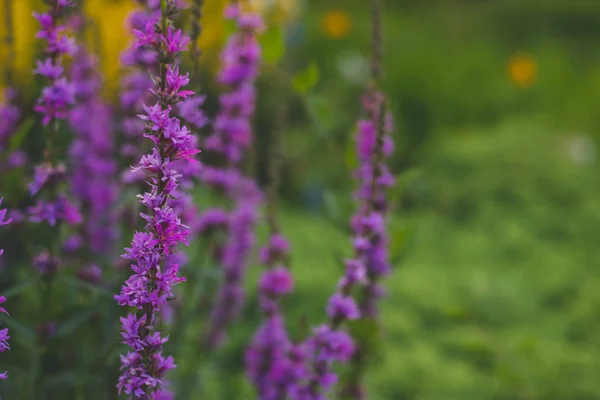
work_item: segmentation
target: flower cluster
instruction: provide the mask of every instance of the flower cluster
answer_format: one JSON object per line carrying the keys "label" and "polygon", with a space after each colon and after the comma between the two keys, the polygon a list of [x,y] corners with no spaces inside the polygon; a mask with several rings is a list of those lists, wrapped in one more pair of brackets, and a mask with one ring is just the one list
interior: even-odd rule
{"label": "flower cluster", "polygon": [[216,303],[212,311],[210,326],[207,336],[207,344],[212,347],[220,345],[225,337],[225,330],[239,312],[243,303],[244,298],[243,279],[248,257],[255,243],[254,231],[258,216],[258,209],[262,196],[254,181],[242,178],[235,186],[235,193],[236,205],[229,215],[227,228],[228,234],[227,241],[219,255],[224,276],[224,282],[221,286],[217,295]]}
{"label": "flower cluster", "polygon": [[289,255],[289,244],[281,234],[273,233],[270,238],[268,245],[261,250],[261,262],[267,266],[259,281],[259,289],[260,303],[264,321],[259,328],[246,352],[246,362],[248,375],[256,388],[260,400],[274,400],[285,398],[286,394],[295,390],[294,385],[305,375],[304,360],[304,352],[290,341],[284,323],[284,319],[280,305],[280,298],[292,291],[294,282],[291,273],[286,265]]}
{"label": "flower cluster", "polygon": [[[337,376],[333,370],[333,363],[338,362],[348,363],[356,349],[352,338],[340,328],[344,322],[364,317],[373,317],[377,315],[376,302],[383,292],[377,280],[390,271],[387,249],[388,242],[385,224],[384,214],[387,209],[385,189],[394,183],[394,178],[382,161],[393,153],[393,144],[389,133],[392,128],[391,116],[383,115],[384,98],[381,93],[374,91],[368,93],[363,100],[363,106],[368,118],[358,121],[356,141],[360,165],[355,174],[359,184],[355,196],[359,203],[357,212],[352,219],[354,257],[345,261],[345,272],[338,284],[338,290],[330,297],[327,307],[329,322],[317,328],[307,342],[312,360],[311,374],[303,389],[308,399],[319,399],[337,382]],[[362,287],[364,292],[359,305],[352,294],[355,287]]]}
{"label": "flower cluster", "polygon": [[71,5],[71,1],[63,0],[54,0],[49,2],[51,6],[51,11],[44,13],[33,13],[41,26],[41,28],[35,36],[46,41],[45,53],[46,57],[42,60],[37,61],[37,66],[34,72],[48,79],[49,83],[42,91],[35,107],[36,111],[43,115],[43,124],[47,125],[55,119],[65,119],[68,115],[69,107],[74,103],[75,95],[74,86],[63,76],[64,70],[61,59],[66,55],[72,55],[76,48],[74,40],[65,34],[65,26],[59,24],[59,19],[64,16],[65,8]]}
{"label": "flower cluster", "polygon": [[239,4],[232,4],[225,9],[225,17],[236,22],[237,29],[228,40],[221,56],[222,65],[217,80],[228,88],[220,97],[220,108],[213,124],[214,131],[204,140],[203,147],[221,158],[224,166],[220,167],[205,168],[199,176],[203,183],[223,193],[233,200],[234,207],[228,219],[228,240],[220,256],[224,274],[224,283],[221,287],[212,313],[211,324],[206,340],[210,346],[220,345],[225,337],[225,329],[241,308],[244,296],[242,282],[248,256],[254,244],[254,230],[257,218],[257,210],[262,200],[262,194],[254,181],[245,177],[238,167],[252,141],[251,119],[255,108],[255,81],[259,72],[261,50],[256,36],[264,29],[262,18],[257,13],[243,13]]}
{"label": "flower cluster", "polygon": [[151,19],[143,31],[134,31],[138,40],[134,48],[153,50],[160,61],[159,76],[155,77],[156,87],[151,90],[158,100],[153,106],[143,106],[144,114],[139,117],[145,122],[144,137],[150,139],[153,145],[150,153],[143,156],[133,171],[141,171],[146,177],[150,187],[149,191],[139,196],[140,202],[148,211],[139,213],[146,222],[144,231],[135,233],[131,245],[123,256],[131,262],[132,274],[115,297],[120,306],[134,307],[137,311],[121,319],[123,340],[132,350],[122,357],[122,373],[117,386],[119,390],[135,397],[155,399],[173,398],[166,390],[165,373],[175,367],[173,357],[162,355],[162,346],[169,339],[156,329],[158,315],[169,299],[173,297],[173,286],[186,280],[178,276],[179,264],[166,261],[169,257],[176,253],[181,244],[187,244],[188,227],[182,223],[180,217],[168,200],[177,192],[182,176],[181,171],[174,169],[180,162],[195,162],[192,157],[200,151],[195,148],[196,141],[187,128],[172,114],[173,106],[192,93],[182,88],[189,82],[187,75],[182,75],[174,63],[178,52],[185,50],[188,38],[172,26],[171,19],[177,11],[176,5],[169,1],[166,8],[161,9],[160,19]]}
{"label": "flower cluster", "polygon": [[217,78],[220,83],[226,86],[230,89],[220,97],[220,110],[214,122],[214,133],[207,138],[204,145],[206,149],[223,154],[231,162],[238,162],[244,157],[244,151],[252,144],[252,137],[251,118],[254,112],[255,104],[255,89],[254,84],[259,72],[261,49],[256,37],[265,27],[260,15],[253,13],[242,13],[240,5],[230,5],[225,11],[225,17],[236,21],[238,30],[229,38],[221,55],[222,66]]}
{"label": "flower cluster", "polygon": [[87,217],[84,222],[83,233],[90,250],[98,254],[109,251],[117,236],[117,216],[114,211],[114,204],[117,198],[118,188],[114,178],[118,168],[113,157],[114,145],[112,119],[112,110],[103,100],[100,95],[102,81],[97,71],[97,60],[81,45],[75,54],[71,75],[77,101],[77,105],[70,112],[69,120],[71,127],[76,134],[69,151],[69,155],[72,162],[73,172],[70,180],[72,193],[78,198]]}
{"label": "flower cluster", "polygon": [[42,115],[42,122],[46,127],[47,141],[44,158],[44,162],[35,167],[33,179],[28,188],[31,196],[39,196],[35,204],[27,209],[27,215],[30,222],[38,223],[45,222],[52,227],[58,226],[60,221],[70,225],[78,224],[83,220],[78,208],[65,194],[59,192],[58,188],[66,180],[66,169],[64,165],[55,161],[55,149],[58,131],[58,121],[67,117],[70,110],[75,101],[75,86],[64,77],[63,59],[68,55],[72,55],[76,49],[75,41],[65,34],[66,26],[63,22],[66,16],[68,8],[75,5],[73,1],[61,0],[48,1],[51,10],[45,13],[33,13],[41,27],[35,37],[45,40],[45,59],[37,61],[37,67],[33,72],[46,78],[47,83],[36,103],[35,110]]}
{"label": "flower cluster", "polygon": [[[0,329],[0,353],[11,349],[7,341],[11,338],[8,334],[8,328],[3,328],[5,329]],[[11,218],[6,219],[7,209],[0,209],[0,226],[8,225],[11,221]],[[1,306],[6,300],[5,296],[0,296],[0,313],[8,314],[8,312]],[[7,379],[7,372],[0,372],[0,379]],[[4,199],[0,198],[0,207]],[[0,255],[4,254],[3,253],[3,249],[0,249]]]}
{"label": "flower cluster", "polygon": [[[137,162],[144,151],[137,142],[139,134],[144,128],[144,122],[136,116],[143,111],[143,105],[152,100],[150,90],[153,84],[152,79],[147,71],[151,71],[154,75],[158,73],[158,54],[150,48],[139,46],[134,42],[132,46],[123,52],[121,56],[121,64],[130,70],[121,80],[120,105],[124,115],[121,128],[125,136],[125,141],[120,150],[122,156],[131,162],[127,165]],[[152,0],[139,1],[142,7],[131,12],[128,18],[128,24],[132,32],[141,31],[160,16],[160,1]],[[123,174],[124,182],[143,181],[143,174],[133,174],[129,168]]]}
{"label": "flower cluster", "polygon": [[355,238],[354,243],[355,251],[359,256],[356,261],[362,260],[367,278],[361,303],[361,311],[364,316],[375,317],[378,313],[376,305],[378,300],[383,294],[383,288],[377,283],[380,278],[390,273],[391,269],[389,261],[388,248],[388,236],[385,224],[385,216],[388,206],[385,191],[395,183],[394,177],[385,164],[385,159],[392,155],[394,147],[390,133],[393,129],[393,122],[391,114],[383,113],[385,98],[381,92],[371,91],[363,97],[363,107],[368,117],[358,122],[356,137],[357,148],[360,164],[355,175],[359,182],[359,187],[355,194],[360,203],[357,213],[352,220],[352,226]]}

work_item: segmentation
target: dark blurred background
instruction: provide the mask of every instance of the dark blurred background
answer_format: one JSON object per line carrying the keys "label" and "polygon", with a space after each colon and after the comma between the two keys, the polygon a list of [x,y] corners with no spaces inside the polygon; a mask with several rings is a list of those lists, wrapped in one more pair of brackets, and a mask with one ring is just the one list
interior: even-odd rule
{"label": "dark blurred background", "polygon": [[[392,255],[396,263],[383,307],[384,341],[368,376],[370,399],[445,400],[600,399],[600,251],[600,190],[596,149],[600,131],[600,2],[591,0],[427,0],[385,0],[385,90],[396,119],[394,169],[399,176],[399,185],[391,194],[394,200]],[[270,16],[270,25],[284,32],[285,54],[277,57],[280,35],[271,29],[263,40],[274,61],[265,65],[256,120],[257,150],[254,158],[259,177],[264,177],[266,147],[274,131],[284,131],[283,229],[293,243],[293,268],[298,280],[297,293],[287,304],[290,321],[321,322],[324,302],[334,288],[342,256],[350,252],[345,226],[352,208],[353,126],[360,112],[359,98],[368,81],[369,33],[368,1],[360,0],[262,0],[256,5]],[[116,99],[119,73],[118,55],[128,42],[123,22],[133,0],[87,0],[88,13],[97,26],[96,41],[107,77],[106,97]],[[248,398],[241,377],[243,347],[257,324],[258,312],[252,301],[219,362],[228,368],[206,369],[208,398]],[[33,100],[35,93],[29,74],[35,48],[33,19],[29,17],[34,1],[18,0],[16,14],[18,85]],[[207,0],[203,42],[209,108],[217,96],[212,77],[226,29],[219,16],[223,1]],[[288,104],[284,129],[276,122],[281,103]]]}

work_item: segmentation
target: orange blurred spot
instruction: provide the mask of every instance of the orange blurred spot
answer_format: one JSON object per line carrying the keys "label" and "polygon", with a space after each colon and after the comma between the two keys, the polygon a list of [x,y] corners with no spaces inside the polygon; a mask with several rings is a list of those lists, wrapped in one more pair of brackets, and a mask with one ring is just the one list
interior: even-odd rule
{"label": "orange blurred spot", "polygon": [[322,28],[327,36],[332,38],[337,39],[341,38],[347,35],[351,29],[351,23],[350,19],[348,15],[345,11],[341,10],[333,10],[326,13],[323,19],[322,24]]}
{"label": "orange blurred spot", "polygon": [[530,87],[535,81],[537,76],[538,68],[536,61],[528,54],[519,54],[510,58],[508,65],[508,73],[511,80],[516,86],[523,88]]}

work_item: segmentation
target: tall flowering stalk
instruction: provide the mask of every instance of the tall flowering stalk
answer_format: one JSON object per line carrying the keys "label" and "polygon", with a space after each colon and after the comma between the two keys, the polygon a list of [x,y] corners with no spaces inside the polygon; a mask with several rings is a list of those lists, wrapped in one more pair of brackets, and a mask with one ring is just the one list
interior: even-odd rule
{"label": "tall flowering stalk", "polygon": [[[36,103],[35,110],[42,116],[43,132],[46,136],[46,143],[43,162],[35,167],[33,180],[28,185],[30,194],[37,197],[37,202],[26,211],[30,222],[47,224],[51,229],[48,240],[44,245],[44,249],[34,257],[33,264],[42,277],[42,289],[40,297],[39,312],[41,325],[38,327],[39,345],[44,347],[54,326],[52,321],[47,321],[53,317],[49,313],[53,283],[60,264],[59,257],[59,239],[61,226],[79,224],[82,219],[78,209],[70,200],[62,188],[67,176],[66,165],[57,162],[57,152],[56,145],[61,120],[66,119],[75,100],[75,89],[72,83],[65,77],[63,64],[64,58],[73,54],[76,48],[75,41],[66,34],[65,20],[69,8],[76,5],[76,1],[62,0],[48,0],[49,11],[42,13],[33,13],[41,27],[35,37],[45,41],[44,58],[38,61],[34,73],[44,77],[46,85]],[[35,377],[35,394],[40,396],[43,389],[42,377],[45,371],[39,371]],[[37,349],[41,364],[47,365],[44,359],[46,353],[41,349]]]}
{"label": "tall flowering stalk", "polygon": [[69,151],[73,172],[70,178],[71,190],[80,201],[82,209],[86,215],[82,232],[84,237],[83,241],[92,253],[98,255],[109,253],[118,236],[117,217],[114,209],[118,191],[115,175],[118,167],[114,158],[113,115],[111,108],[101,97],[102,79],[99,73],[97,59],[83,46],[79,46],[75,54],[71,72],[72,81],[74,85],[77,104],[71,111],[69,117],[70,126],[76,134]]}
{"label": "tall flowering stalk", "polygon": [[[7,341],[11,338],[8,334],[8,328],[3,328],[5,329],[0,329],[0,353],[10,350],[10,347]],[[11,222],[11,218],[6,219],[7,209],[0,209],[0,227],[8,224]],[[6,300],[5,296],[0,296],[0,312],[8,315],[8,312],[1,306]],[[0,372],[0,379],[7,379],[7,371],[3,372]],[[0,255],[4,254],[4,250],[0,249]],[[0,198],[0,207],[4,199]]]}
{"label": "tall flowering stalk", "polygon": [[281,305],[281,298],[293,290],[294,281],[289,266],[289,255],[290,245],[280,230],[277,215],[277,192],[279,180],[279,163],[277,133],[271,140],[271,154],[269,158],[269,173],[270,177],[267,189],[267,219],[270,235],[267,245],[260,252],[260,260],[265,268],[259,281],[258,290],[263,321],[246,352],[246,361],[247,373],[256,389],[259,400],[276,400],[286,398],[286,394],[295,390],[294,386],[305,373],[303,348],[294,344],[289,338],[284,321],[284,315]]}
{"label": "tall flowering stalk", "polygon": [[51,8],[49,12],[33,14],[42,27],[35,36],[46,41],[45,58],[37,62],[37,66],[34,73],[46,78],[47,82],[36,104],[35,109],[42,117],[42,123],[46,127],[47,139],[43,163],[35,167],[33,180],[29,185],[30,194],[35,197],[42,189],[47,188],[46,199],[39,199],[35,205],[28,210],[30,222],[46,222],[53,227],[59,222],[63,221],[69,224],[75,224],[81,222],[81,216],[76,208],[64,194],[58,193],[59,184],[66,178],[66,169],[64,165],[56,163],[56,143],[59,127],[59,121],[68,117],[69,110],[75,101],[75,89],[73,85],[64,75],[63,58],[74,53],[75,49],[75,42],[64,33],[66,27],[61,23],[65,16],[68,7],[73,6],[74,2],[66,0],[53,0],[48,2]]}
{"label": "tall flowering stalk", "polygon": [[152,76],[156,86],[150,91],[157,99],[156,105],[144,106],[145,113],[139,117],[146,123],[143,136],[150,139],[154,146],[149,153],[143,156],[135,170],[140,170],[146,175],[150,187],[148,192],[138,196],[141,204],[149,210],[139,214],[147,222],[143,231],[135,233],[130,247],[122,257],[130,260],[133,273],[123,286],[120,294],[115,296],[119,305],[133,307],[137,310],[121,319],[123,340],[132,350],[122,357],[122,374],[117,385],[118,389],[133,397],[145,399],[172,398],[166,388],[165,373],[175,367],[173,357],[162,355],[162,346],[168,339],[157,327],[159,312],[173,296],[173,286],[186,280],[177,276],[179,267],[178,263],[168,263],[167,258],[176,252],[181,244],[186,244],[188,229],[169,203],[169,198],[176,192],[182,174],[174,169],[175,163],[182,160],[193,162],[193,156],[199,152],[194,146],[195,140],[187,128],[181,124],[178,118],[171,116],[172,107],[194,92],[182,89],[189,83],[189,76],[180,74],[177,62],[179,53],[186,49],[189,39],[181,30],[174,27],[172,21],[179,10],[174,1],[162,0],[160,19],[152,18],[142,31],[134,31],[137,39],[136,47],[153,50],[157,55],[159,61],[158,76]]}
{"label": "tall flowering stalk", "polygon": [[[366,282],[362,287],[360,310],[362,318],[374,320],[379,323],[378,301],[385,292],[379,281],[392,271],[389,259],[389,239],[386,224],[386,215],[389,208],[385,190],[395,184],[395,179],[386,164],[386,160],[392,156],[394,145],[391,135],[393,128],[392,115],[386,112],[385,95],[379,90],[382,74],[382,0],[371,0],[372,38],[372,57],[371,64],[372,86],[363,99],[363,108],[367,118],[358,121],[356,141],[360,165],[354,176],[360,181],[356,196],[360,203],[357,213],[353,218],[352,225],[356,238],[360,238],[363,246],[362,252],[366,275]],[[344,397],[354,399],[364,399],[366,395],[361,382],[365,360],[368,350],[368,342],[361,341],[352,357],[352,365],[349,377],[340,393]]]}
{"label": "tall flowering stalk", "polygon": [[[345,261],[346,268],[345,273],[338,285],[338,290],[329,300],[327,308],[329,322],[317,328],[307,342],[312,359],[312,372],[301,398],[312,399],[321,399],[336,382],[337,377],[333,370],[334,362],[353,362],[353,373],[360,369],[365,350],[360,342],[356,343],[341,327],[347,321],[363,318],[375,318],[377,314],[376,302],[383,292],[378,283],[379,278],[390,272],[388,257],[388,241],[385,224],[385,213],[388,208],[384,190],[394,183],[394,178],[384,164],[385,158],[390,157],[393,151],[393,144],[389,133],[392,129],[391,116],[385,114],[385,96],[377,90],[381,77],[382,39],[381,24],[381,0],[372,0],[372,23],[373,27],[372,44],[373,54],[371,68],[373,82],[372,87],[363,98],[363,106],[366,117],[358,121],[356,138],[359,166],[354,175],[358,182],[358,188],[355,194],[358,204],[357,212],[352,218],[354,258]],[[355,372],[342,391],[342,395],[354,398],[364,398],[364,393]],[[360,303],[356,301],[354,294],[358,288],[362,288]]]}
{"label": "tall flowering stalk", "polygon": [[[225,9],[225,17],[237,22],[237,30],[229,39],[221,55],[222,66],[217,80],[228,88],[220,97],[220,110],[213,123],[214,132],[204,140],[204,148],[223,159],[223,167],[205,168],[200,177],[203,183],[220,191],[233,200],[234,207],[228,217],[228,239],[219,255],[224,274],[224,282],[219,290],[206,337],[206,344],[211,347],[220,345],[223,341],[228,326],[238,313],[243,303],[243,279],[248,257],[254,245],[254,230],[257,218],[257,210],[262,200],[262,195],[253,179],[245,178],[239,165],[252,142],[252,125],[251,120],[254,113],[256,95],[254,85],[259,72],[261,50],[256,36],[265,28],[262,19],[257,13],[243,13],[239,4],[232,4]],[[205,212],[215,215],[223,215],[222,210],[212,210]]]}

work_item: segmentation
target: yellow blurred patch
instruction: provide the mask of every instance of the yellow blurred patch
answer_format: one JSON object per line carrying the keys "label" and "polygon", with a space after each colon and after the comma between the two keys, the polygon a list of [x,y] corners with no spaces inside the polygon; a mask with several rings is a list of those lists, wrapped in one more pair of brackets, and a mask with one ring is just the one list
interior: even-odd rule
{"label": "yellow blurred patch", "polygon": [[[101,68],[105,76],[105,91],[112,94],[118,88],[119,82],[121,52],[132,43],[132,37],[126,25],[127,16],[136,6],[136,2],[129,0],[85,0],[85,10],[88,16],[94,23],[94,33],[87,36],[89,47],[100,54]],[[14,8],[15,42],[16,59],[12,60],[18,82],[25,86],[30,86],[35,54],[41,43],[34,36],[39,26],[31,14],[41,2],[37,0],[14,0],[12,4]],[[218,56],[220,48],[225,40],[224,33],[223,9],[229,0],[212,0],[206,2],[203,9],[202,34],[198,42],[203,51],[202,60],[205,66],[212,70],[216,69],[219,60]],[[269,23],[283,24],[295,15],[298,0],[250,0],[251,4],[260,12],[269,16]],[[0,58],[6,60],[7,50],[4,43],[0,43]],[[0,21],[0,37],[4,37],[6,28],[4,21]],[[7,61],[0,62],[0,73],[4,70]],[[0,87],[6,84],[0,80]]]}
{"label": "yellow blurred patch", "polygon": [[350,32],[351,28],[351,21],[348,14],[342,10],[331,10],[324,15],[322,22],[322,28],[327,36],[334,39],[338,39],[346,36]]}
{"label": "yellow blurred patch", "polygon": [[523,53],[515,55],[509,59],[508,68],[508,73],[511,80],[516,86],[523,88],[530,87],[535,81],[537,77],[538,67],[536,62],[530,55]]}

